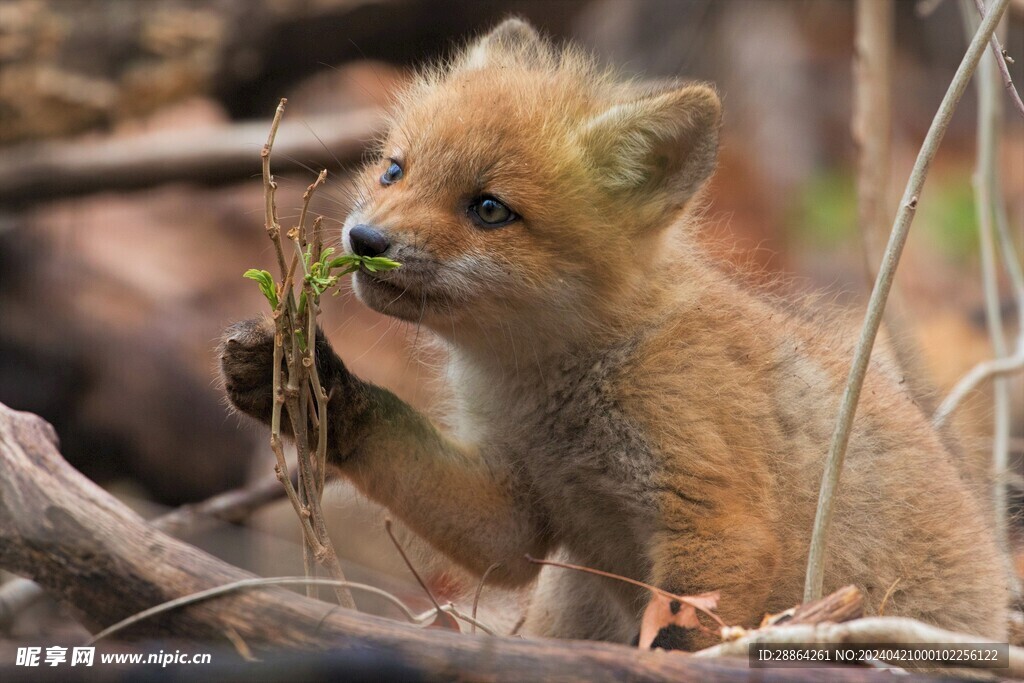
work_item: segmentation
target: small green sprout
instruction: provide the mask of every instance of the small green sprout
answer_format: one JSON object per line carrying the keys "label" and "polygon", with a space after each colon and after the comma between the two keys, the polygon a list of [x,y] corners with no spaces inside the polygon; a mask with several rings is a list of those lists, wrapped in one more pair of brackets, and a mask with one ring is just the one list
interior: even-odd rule
{"label": "small green sprout", "polygon": [[270,304],[272,308],[276,310],[278,308],[279,302],[274,281],[272,276],[267,270],[249,269],[244,273],[244,277],[250,279],[255,280],[258,284],[261,291]]}
{"label": "small green sprout", "polygon": [[[313,262],[309,247],[303,256],[307,274],[306,279],[315,295],[319,296],[335,285],[340,278],[356,271],[362,266],[372,273],[398,268],[401,264],[385,257],[366,257],[353,254],[345,254],[332,259],[335,250],[332,246],[323,250],[318,261]],[[341,272],[333,272],[339,268]]]}
{"label": "small green sprout", "polygon": [[[400,263],[385,257],[367,257],[354,254],[345,254],[332,258],[336,250],[332,247],[325,248],[316,262],[312,258],[311,247],[307,247],[303,257],[306,275],[305,280],[309,285],[316,299],[336,285],[341,277],[357,271],[362,267],[372,273],[390,270],[400,267]],[[272,275],[267,270],[250,269],[245,272],[244,277],[257,281],[261,291],[275,310],[280,306],[275,284]],[[303,291],[300,296],[299,313],[305,312],[306,295]]]}

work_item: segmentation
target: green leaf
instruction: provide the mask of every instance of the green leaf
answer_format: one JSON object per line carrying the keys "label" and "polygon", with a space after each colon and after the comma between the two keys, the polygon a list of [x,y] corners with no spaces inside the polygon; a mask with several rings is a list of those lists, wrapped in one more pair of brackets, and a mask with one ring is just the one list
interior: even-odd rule
{"label": "green leaf", "polygon": [[369,268],[372,266],[376,270],[372,272],[389,270],[401,267],[400,263],[385,257],[367,257],[363,259],[363,265]]}
{"label": "green leaf", "polygon": [[272,276],[267,270],[249,269],[244,273],[244,277],[256,281],[261,291],[270,304],[272,308],[277,309],[279,302],[274,281]]}
{"label": "green leaf", "polygon": [[[400,267],[400,263],[385,257],[364,257],[354,254],[344,254],[331,259],[336,250],[332,247],[324,248],[319,260],[311,263],[311,248],[307,248],[303,255],[303,261],[306,265],[304,281],[308,283],[315,297],[319,297],[337,284],[340,278],[355,272],[363,267],[372,274]],[[261,291],[275,310],[279,307],[279,301],[275,281],[267,270],[251,269],[245,272],[245,277],[257,281]],[[305,311],[305,293],[300,299],[299,310]]]}
{"label": "green leaf", "polygon": [[358,264],[361,259],[357,255],[346,254],[331,260],[326,264],[329,269],[349,265],[354,263]]}

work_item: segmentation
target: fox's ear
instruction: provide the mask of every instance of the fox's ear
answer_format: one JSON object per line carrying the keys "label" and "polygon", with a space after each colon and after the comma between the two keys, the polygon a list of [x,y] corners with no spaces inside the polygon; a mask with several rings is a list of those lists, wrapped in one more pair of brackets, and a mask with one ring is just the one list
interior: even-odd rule
{"label": "fox's ear", "polygon": [[660,84],[656,86],[628,90],[630,99],[612,106],[585,123],[579,133],[579,141],[604,183],[613,191],[645,190],[663,192],[681,205],[691,198],[712,173],[716,165],[721,111],[720,101],[715,91],[706,85],[695,84],[684,86]]}
{"label": "fox's ear", "polygon": [[505,20],[469,47],[465,53],[459,67],[467,69],[481,68],[500,61],[512,58],[528,63],[539,60],[546,49],[545,41],[531,25],[522,19],[510,18]]}

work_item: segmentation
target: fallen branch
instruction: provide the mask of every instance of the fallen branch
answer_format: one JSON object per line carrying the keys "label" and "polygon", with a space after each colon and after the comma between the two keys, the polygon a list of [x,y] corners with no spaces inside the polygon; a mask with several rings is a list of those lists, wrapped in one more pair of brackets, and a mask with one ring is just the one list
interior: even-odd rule
{"label": "fallen branch", "polygon": [[[242,522],[263,507],[284,498],[285,492],[278,480],[269,478],[253,485],[224,492],[199,503],[183,505],[149,521],[154,527],[171,535],[180,538],[199,533],[210,527],[223,523],[234,524]],[[0,586],[0,630],[8,628],[20,614],[35,604],[46,595],[45,590],[35,582],[25,578],[17,578]],[[296,476],[293,472],[291,478],[294,483]]]}
{"label": "fallen branch", "polygon": [[[77,609],[86,624],[96,631],[165,601],[255,577],[154,529],[140,517],[68,465],[57,451],[54,430],[37,416],[16,412],[0,404],[0,551],[0,567],[37,579],[51,593]],[[257,654],[282,649],[301,651],[333,650],[333,657],[365,657],[369,652],[418,674],[422,679],[594,681],[699,681],[722,675],[738,681],[750,678],[746,661],[705,661],[659,651],[644,652],[620,645],[574,641],[527,640],[507,637],[474,637],[439,629],[425,629],[346,610],[275,587],[228,594],[167,612],[135,624],[126,634],[134,638],[167,637],[208,646],[232,642],[226,634],[232,632]],[[759,681],[811,681],[821,672],[788,670],[755,672]],[[829,671],[833,681],[883,681],[876,671],[853,669]]]}
{"label": "fallen branch", "polygon": [[869,302],[837,418],[825,466],[811,540],[803,602],[809,602],[822,597],[825,556],[835,497],[861,391],[886,302],[930,166],[958,103],[967,87],[988,41],[1005,11],[1009,0],[996,0],[992,10],[985,16],[968,49],[939,107],[923,143],[906,186]]}
{"label": "fallen branch", "polygon": [[[280,483],[277,479],[268,477],[254,484],[218,494],[202,502],[183,505],[153,519],[150,523],[156,528],[173,536],[181,538],[198,533],[217,524],[237,524],[246,520],[254,513],[267,505],[282,500],[285,495]],[[292,480],[296,480],[296,472],[289,475]]]}
{"label": "fallen branch", "polygon": [[[95,142],[57,142],[26,145],[5,149],[0,161],[0,204],[13,208],[52,198],[62,198],[94,192],[145,188],[169,182],[220,183],[243,180],[252,176],[253,157],[266,135],[268,122],[261,121],[200,130],[160,132]],[[298,168],[303,164],[321,166],[350,164],[359,162],[368,143],[380,132],[383,117],[377,109],[365,109],[337,115],[311,117],[305,121],[282,125],[277,150],[279,167]]]}

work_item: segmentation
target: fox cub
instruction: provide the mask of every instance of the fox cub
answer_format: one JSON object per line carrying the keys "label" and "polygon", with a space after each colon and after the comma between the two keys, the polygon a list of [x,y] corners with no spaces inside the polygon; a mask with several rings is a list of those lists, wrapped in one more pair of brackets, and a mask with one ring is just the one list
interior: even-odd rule
{"label": "fox cub", "polygon": [[[344,249],[401,261],[399,270],[354,275],[356,297],[372,309],[431,329],[447,348],[454,401],[444,429],[385,390],[354,377],[324,340],[320,340],[321,378],[330,393],[331,465],[440,551],[475,574],[501,562],[492,580],[516,587],[537,581],[523,631],[548,636],[627,642],[635,638],[647,593],[621,582],[559,569],[540,570],[523,556],[558,556],[686,594],[720,590],[720,614],[728,624],[745,626],[799,603],[820,478],[851,355],[846,333],[752,294],[718,270],[697,247],[692,206],[716,165],[721,106],[715,90],[703,84],[648,85],[621,80],[576,49],[552,46],[521,20],[506,21],[444,66],[424,73],[397,101],[379,160],[364,170],[357,202],[342,229]],[[959,474],[956,461],[881,358],[875,360],[866,382],[839,493],[826,568],[826,591],[853,582],[865,592],[868,612],[877,611],[887,591],[885,614],[915,617],[940,626],[996,639],[1005,638],[1007,576],[985,512]],[[237,409],[267,423],[271,410],[272,331],[264,320],[236,324],[225,333],[221,357],[226,390]],[[708,636],[694,634],[681,647],[705,646]]]}

